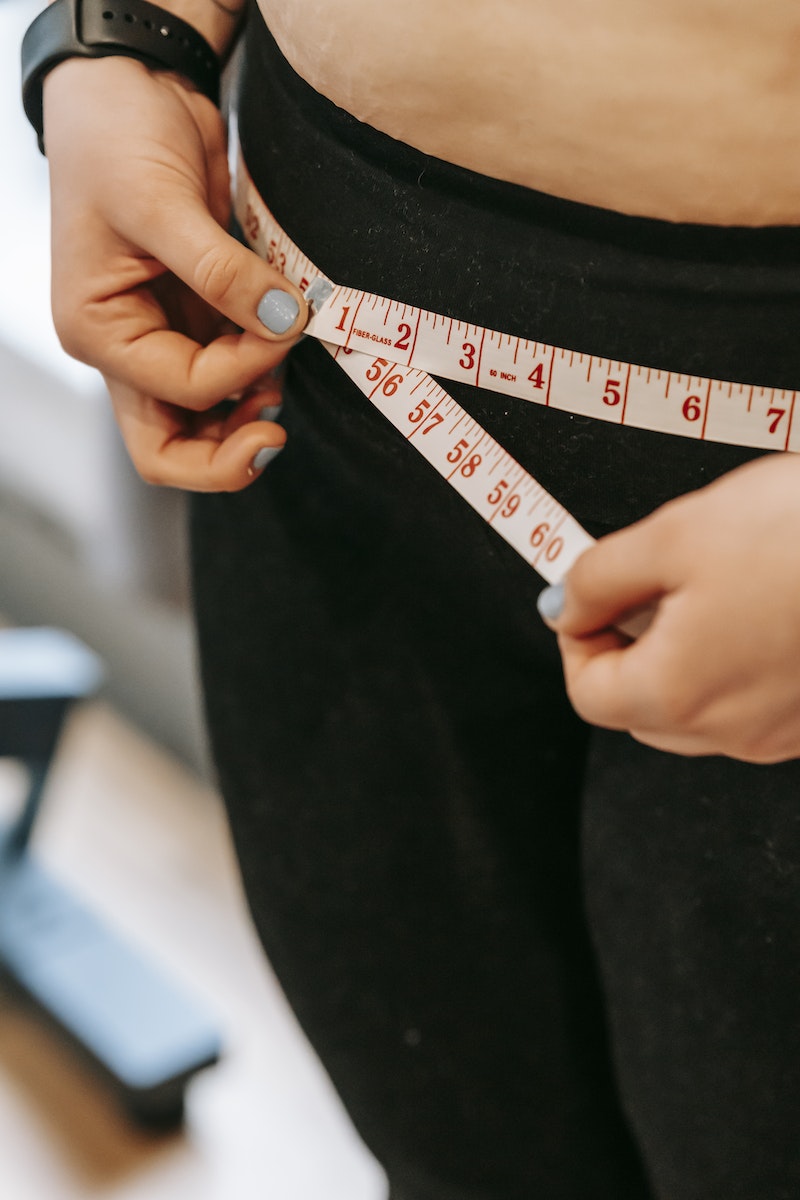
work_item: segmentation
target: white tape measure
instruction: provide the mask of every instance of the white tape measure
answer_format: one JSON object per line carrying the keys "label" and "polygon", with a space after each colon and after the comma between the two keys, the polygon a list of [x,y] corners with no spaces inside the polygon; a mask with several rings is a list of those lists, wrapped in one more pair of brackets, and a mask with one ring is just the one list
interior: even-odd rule
{"label": "white tape measure", "polygon": [[797,392],[721,381],[663,371],[579,353],[485,329],[377,295],[332,284],[287,236],[262,200],[246,168],[234,129],[231,137],[236,216],[251,247],[306,292],[316,279],[329,284],[327,299],[311,318],[305,332],[319,339],[366,396],[451,485],[550,583],[559,582],[593,539],[563,507],[430,376],[468,383],[564,411],[627,425],[699,439],[774,450],[800,451],[800,428],[794,426]]}

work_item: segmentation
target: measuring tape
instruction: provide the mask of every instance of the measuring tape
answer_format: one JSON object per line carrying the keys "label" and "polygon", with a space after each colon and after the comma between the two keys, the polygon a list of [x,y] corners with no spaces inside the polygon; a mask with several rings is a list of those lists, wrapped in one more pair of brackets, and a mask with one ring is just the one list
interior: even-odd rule
{"label": "measuring tape", "polygon": [[357,386],[456,491],[549,583],[561,581],[577,558],[595,541],[573,517],[438,384],[432,375],[473,385],[572,413],[645,429],[749,447],[795,452],[800,450],[800,428],[794,426],[797,392],[734,383],[658,370],[563,349],[479,327],[358,289],[337,286],[318,270],[285,233],[262,200],[245,165],[234,126],[231,139],[235,213],[250,246],[300,288],[309,298],[313,314],[304,332],[319,339]]}

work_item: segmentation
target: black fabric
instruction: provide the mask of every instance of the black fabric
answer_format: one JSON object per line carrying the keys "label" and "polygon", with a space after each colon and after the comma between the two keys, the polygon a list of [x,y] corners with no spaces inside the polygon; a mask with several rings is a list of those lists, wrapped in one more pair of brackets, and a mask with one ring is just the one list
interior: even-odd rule
{"label": "black fabric", "polygon": [[[762,769],[717,759],[681,760],[583,726],[564,697],[557,651],[533,607],[541,583],[377,413],[310,338],[293,350],[285,386],[286,447],[255,485],[238,495],[197,497],[192,508],[196,607],[210,732],[255,924],[285,990],[363,1137],[386,1168],[395,1200],[775,1200],[800,1194],[798,964],[800,825],[797,763]],[[559,201],[440,163],[363,126],[310,90],[283,62],[264,28],[251,21],[241,90],[240,129],[246,160],[264,198],[297,244],[332,278],[476,322],[606,356],[737,380],[790,386],[800,380],[800,231],[672,226]],[[461,402],[596,534],[623,524],[750,458],[753,453],[581,420],[478,390],[453,388]]]}

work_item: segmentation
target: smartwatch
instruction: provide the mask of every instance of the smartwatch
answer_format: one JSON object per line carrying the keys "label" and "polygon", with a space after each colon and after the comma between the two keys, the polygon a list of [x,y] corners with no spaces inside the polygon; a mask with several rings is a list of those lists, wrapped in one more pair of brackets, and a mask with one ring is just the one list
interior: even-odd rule
{"label": "smartwatch", "polygon": [[43,154],[43,81],[48,72],[62,61],[72,57],[94,58],[121,55],[135,58],[151,68],[178,72],[186,77],[214,103],[218,103],[221,65],[219,59],[203,36],[191,25],[147,0],[54,0],[31,23],[22,41],[22,96],[25,113],[36,131]]}

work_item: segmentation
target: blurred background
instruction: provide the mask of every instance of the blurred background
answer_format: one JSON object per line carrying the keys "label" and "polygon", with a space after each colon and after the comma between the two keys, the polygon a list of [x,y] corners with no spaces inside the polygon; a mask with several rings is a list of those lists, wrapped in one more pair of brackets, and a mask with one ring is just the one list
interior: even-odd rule
{"label": "blurred background", "polygon": [[[104,682],[70,702],[45,784],[42,806],[27,853],[56,895],[78,903],[142,968],[143,990],[152,973],[183,990],[220,1032],[221,1061],[193,1076],[186,1087],[184,1119],[156,1131],[137,1119],[114,1084],[14,982],[14,969],[0,972],[0,1192],[5,1200],[134,1200],[380,1200],[385,1191],[380,1172],[361,1145],[280,995],[249,924],[205,747],[188,602],[184,496],[139,482],[118,437],[99,376],[63,355],[49,317],[49,229],[47,167],[19,103],[19,43],[41,4],[27,0],[0,0],[0,141],[4,161],[0,189],[0,633],[47,625],[74,635],[103,662]],[[30,784],[25,765],[3,741],[3,723],[18,713],[14,688],[2,699],[4,641],[0,640],[0,829],[13,826]],[[139,984],[110,977],[98,1001],[125,1010]],[[0,857],[0,931],[14,914],[6,861]],[[34,953],[34,942],[16,925],[19,954]],[[144,991],[135,1013],[148,1009]]]}

